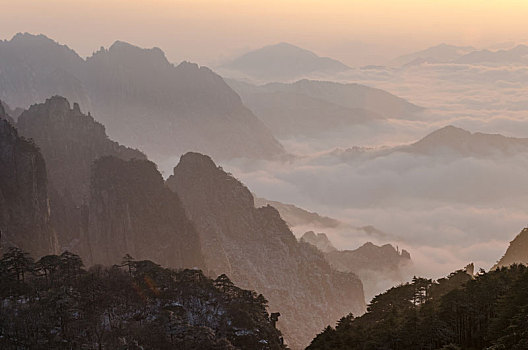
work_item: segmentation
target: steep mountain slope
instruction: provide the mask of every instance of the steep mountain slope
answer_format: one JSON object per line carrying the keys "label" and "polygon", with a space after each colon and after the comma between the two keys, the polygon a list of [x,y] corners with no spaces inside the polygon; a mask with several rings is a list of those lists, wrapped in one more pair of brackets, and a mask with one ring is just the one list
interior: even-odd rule
{"label": "steep mountain slope", "polygon": [[271,310],[279,310],[282,315],[279,324],[289,345],[297,349],[306,344],[314,330],[339,318],[345,308],[352,310],[357,314],[364,311],[364,299],[361,282],[354,274],[336,272],[328,265],[322,254],[308,244],[299,243],[273,207],[255,208],[253,196],[244,185],[215,165],[209,157],[195,153],[189,153],[181,157],[180,163],[174,168],[174,174],[167,181],[168,186],[180,196],[187,212],[200,234],[206,264],[211,274],[225,273],[240,287],[253,289],[262,294],[269,300]]}
{"label": "steep mountain slope", "polygon": [[56,96],[49,99],[44,103],[32,105],[28,110],[23,112],[18,119],[17,127],[20,133],[25,137],[33,139],[40,149],[46,162],[50,182],[61,195],[70,195],[78,206],[83,200],[87,200],[89,189],[90,168],[94,160],[104,156],[115,156],[126,160],[134,158],[139,159],[146,159],[146,156],[139,151],[128,148],[108,139],[103,125],[95,121],[90,115],[86,115],[81,112],[78,104],[74,104],[72,109],[68,100],[62,97]]}
{"label": "steep mountain slope", "polygon": [[54,95],[66,96],[69,100],[78,102],[85,106],[89,103],[87,93],[79,77],[84,61],[79,55],[65,45],[61,45],[43,35],[34,35],[26,33],[19,33],[10,40],[0,41],[0,98],[13,108],[18,107],[26,108],[36,102],[40,102]]}
{"label": "steep mountain slope", "polygon": [[21,134],[34,140],[41,151],[46,163],[48,178],[50,183],[49,190],[51,209],[51,222],[58,234],[61,249],[76,250],[75,245],[79,243],[85,225],[89,195],[91,167],[95,160],[104,156],[115,156],[126,160],[131,159],[146,159],[145,155],[139,151],[128,148],[108,139],[104,126],[97,122],[89,115],[84,115],[76,103],[71,107],[69,102],[63,97],[56,96],[49,99],[44,103],[32,105],[28,110],[23,112],[18,119],[17,126]]}
{"label": "steep mountain slope", "polygon": [[25,250],[38,257],[55,252],[58,248],[57,237],[50,224],[49,203],[47,184],[46,166],[43,158],[37,147],[31,142],[19,136],[16,130],[6,119],[4,108],[0,106],[0,249],[9,246],[15,246]]}
{"label": "steep mountain slope", "polygon": [[105,125],[110,136],[117,141],[144,150],[151,158],[159,162],[191,150],[206,152],[220,158],[246,157],[257,158],[270,158],[284,154],[282,146],[275,140],[266,126],[243,105],[238,95],[217,75],[208,68],[185,62],[177,66],[170,64],[160,49],[144,49],[119,41],[115,43],[108,49],[103,48],[85,61],[71,50],[43,36],[24,34],[0,43],[0,95],[11,107],[25,107],[55,95],[61,95],[73,102],[78,102],[83,111],[91,111],[97,119]]}
{"label": "steep mountain slope", "polygon": [[504,255],[497,263],[493,268],[494,269],[502,267],[506,267],[515,264],[523,264],[528,265],[528,228],[524,228],[515,238],[510,244],[507,250]]}
{"label": "steep mountain slope", "polygon": [[200,239],[193,225],[187,218],[183,207],[178,196],[167,188],[161,175],[157,170],[154,163],[144,160],[133,160],[127,161],[113,157],[102,157],[94,163],[92,172],[87,233],[81,240],[77,249],[88,265],[95,264],[104,264],[109,265],[118,263],[125,254],[129,254],[138,259],[147,259],[174,268],[187,267],[204,267],[200,246]]}
{"label": "steep mountain slope", "polygon": [[261,48],[247,53],[219,67],[219,70],[225,74],[240,74],[259,79],[264,79],[268,81],[286,81],[312,74],[332,74],[342,72],[351,68],[336,60],[330,58],[318,56],[312,52],[287,43],[280,43]]}
{"label": "steep mountain slope", "polygon": [[345,84],[325,81],[303,80],[292,83],[274,83],[258,86],[232,80],[228,80],[229,85],[241,96],[244,103],[251,109],[275,131],[281,126],[281,120],[276,115],[286,117],[282,123],[287,133],[299,133],[312,134],[320,128],[320,132],[331,129],[331,123],[337,123],[340,127],[358,124],[375,122],[385,118],[392,118],[413,119],[422,108],[394,95],[382,90],[357,84]]}

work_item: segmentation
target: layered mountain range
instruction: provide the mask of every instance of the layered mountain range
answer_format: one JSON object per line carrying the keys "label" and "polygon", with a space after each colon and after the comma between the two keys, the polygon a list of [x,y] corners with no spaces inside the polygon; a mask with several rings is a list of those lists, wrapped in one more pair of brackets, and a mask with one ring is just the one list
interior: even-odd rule
{"label": "layered mountain range", "polygon": [[365,305],[361,281],[354,274],[335,271],[326,261],[322,254],[308,244],[299,243],[275,208],[269,206],[256,208],[252,194],[244,185],[215,165],[209,157],[195,153],[188,153],[182,157],[173,174],[167,181],[168,186],[179,195],[189,216],[200,234],[206,264],[212,275],[224,272],[239,286],[255,290],[266,296],[273,310],[280,310],[282,317],[279,324],[289,345],[296,348],[306,345],[316,327],[328,322],[333,323],[344,306],[358,314],[363,312]]}
{"label": "layered mountain range", "polygon": [[345,84],[326,81],[300,80],[293,83],[271,83],[263,85],[253,85],[249,83],[233,80],[227,80],[228,84],[241,96],[242,100],[273,132],[277,137],[282,138],[301,135],[314,136],[348,127],[380,122],[387,118],[406,119],[415,119],[422,108],[385,91],[358,84]]}
{"label": "layered mountain range", "polygon": [[468,157],[483,158],[505,158],[528,152],[528,138],[522,138],[510,137],[499,134],[490,134],[478,132],[473,133],[464,129],[449,125],[432,132],[416,142],[407,145],[391,147],[377,148],[368,148],[356,147],[341,151],[333,152],[344,160],[363,159],[369,159],[401,152],[416,155],[432,157],[449,158],[453,157],[458,158]]}
{"label": "layered mountain range", "polygon": [[[31,142],[19,137],[15,128],[4,117],[2,122],[9,137],[2,137],[1,153],[10,159],[19,157],[18,166],[7,163],[9,169],[2,181],[2,222],[2,245],[20,247],[37,257],[65,250],[78,254],[88,266],[99,264],[110,265],[119,264],[126,253],[139,260],[148,259],[172,268],[201,268],[211,277],[226,273],[236,285],[262,293],[268,299],[271,311],[280,311],[282,315],[279,325],[293,349],[305,346],[316,330],[328,323],[333,323],[342,316],[342,305],[358,314],[364,312],[365,306],[362,282],[355,274],[336,271],[314,247],[298,242],[277,211],[270,206],[256,209],[251,192],[237,180],[215,165],[209,156],[190,152],[183,157],[166,183],[155,165],[140,151],[123,146],[109,139],[102,125],[83,113],[77,104],[72,105],[64,98],[56,96],[31,107],[20,115],[17,125],[23,134],[33,138]],[[13,230],[23,220],[29,224]],[[34,225],[30,222],[35,218],[39,220]],[[12,178],[20,184],[11,184]],[[12,145],[20,145],[20,150]]]}
{"label": "layered mountain range", "polygon": [[8,41],[0,42],[0,98],[10,106],[26,108],[34,103],[43,101],[53,95],[61,95],[79,104],[83,110],[92,112],[97,121],[104,123],[109,133],[114,139],[145,151],[151,158],[160,161],[176,157],[190,150],[205,152],[221,159],[237,157],[270,158],[282,155],[284,151],[264,124],[245,107],[239,97],[222,79],[208,68],[185,62],[175,66],[168,61],[160,49],[144,49],[122,42],[116,42],[108,49],[103,48],[85,60],[70,49],[42,35],[35,36],[27,33],[17,35]]}
{"label": "layered mountain range", "polygon": [[368,301],[377,294],[393,286],[404,282],[409,276],[409,269],[412,264],[410,253],[405,250],[401,251],[389,244],[378,246],[370,242],[368,242],[354,250],[339,250],[334,247],[328,238],[324,233],[315,233],[312,231],[308,231],[299,239],[316,247],[323,253],[326,259],[332,267],[339,271],[350,272],[358,275],[363,283],[366,299]]}

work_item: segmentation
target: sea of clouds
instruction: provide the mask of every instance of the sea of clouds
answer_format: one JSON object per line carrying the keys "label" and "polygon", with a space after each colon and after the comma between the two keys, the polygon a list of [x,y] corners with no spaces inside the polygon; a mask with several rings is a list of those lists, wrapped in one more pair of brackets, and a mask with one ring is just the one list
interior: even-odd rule
{"label": "sea of clouds", "polygon": [[[445,125],[454,125],[473,132],[496,133],[508,136],[528,138],[528,66],[484,66],[453,64],[423,64],[403,68],[355,69],[335,78],[342,82],[354,82],[384,89],[426,108],[425,112],[409,120],[394,120],[357,126],[310,138],[292,138],[280,140],[296,158],[288,162],[237,160],[222,165],[259,196],[299,206],[344,221],[347,226],[327,232],[332,242],[340,249],[353,249],[368,241],[380,244],[391,243],[409,251],[415,264],[414,273],[433,278],[441,277],[472,262],[479,268],[489,269],[504,253],[509,243],[528,222],[528,153],[505,156],[473,157],[454,154],[419,155],[407,152],[379,152],[378,156],[341,157],[346,149],[356,146],[367,146],[377,150],[414,142]],[[384,234],[369,234],[357,228],[371,224]],[[306,228],[292,228],[300,236]]]}

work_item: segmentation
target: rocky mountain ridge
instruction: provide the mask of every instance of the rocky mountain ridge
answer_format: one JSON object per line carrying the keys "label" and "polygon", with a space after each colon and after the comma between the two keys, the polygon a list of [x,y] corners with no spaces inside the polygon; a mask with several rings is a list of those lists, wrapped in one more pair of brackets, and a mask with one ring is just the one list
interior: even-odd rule
{"label": "rocky mountain ridge", "polygon": [[200,234],[206,263],[213,275],[223,271],[238,285],[244,288],[252,288],[267,297],[271,310],[280,310],[282,315],[279,324],[289,345],[296,349],[306,345],[314,329],[323,324],[335,322],[345,305],[356,313],[361,314],[365,307],[361,281],[354,275],[333,270],[319,251],[307,244],[298,242],[276,210],[270,206],[256,208],[251,192],[237,180],[215,165],[211,158],[197,153],[188,153],[182,157],[173,174],[167,181],[168,186],[179,195],[190,218]]}

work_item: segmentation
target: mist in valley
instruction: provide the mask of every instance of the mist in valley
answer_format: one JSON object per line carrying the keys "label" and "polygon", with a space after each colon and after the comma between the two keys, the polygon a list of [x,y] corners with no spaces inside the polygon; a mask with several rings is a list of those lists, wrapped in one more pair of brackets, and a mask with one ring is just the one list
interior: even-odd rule
{"label": "mist in valley", "polygon": [[[423,4],[405,0],[398,6],[382,0],[371,3],[272,1],[267,5],[230,1],[127,3],[121,0],[69,3],[59,0],[49,4],[5,3],[0,19],[0,254],[0,347],[5,349],[56,348],[66,343],[71,348],[228,349],[411,349],[525,349],[528,333],[510,333],[525,326],[525,309],[507,306],[526,304],[528,242],[528,33],[523,28],[528,8],[513,0],[509,7],[496,1]],[[387,15],[378,18],[376,5]]]}

